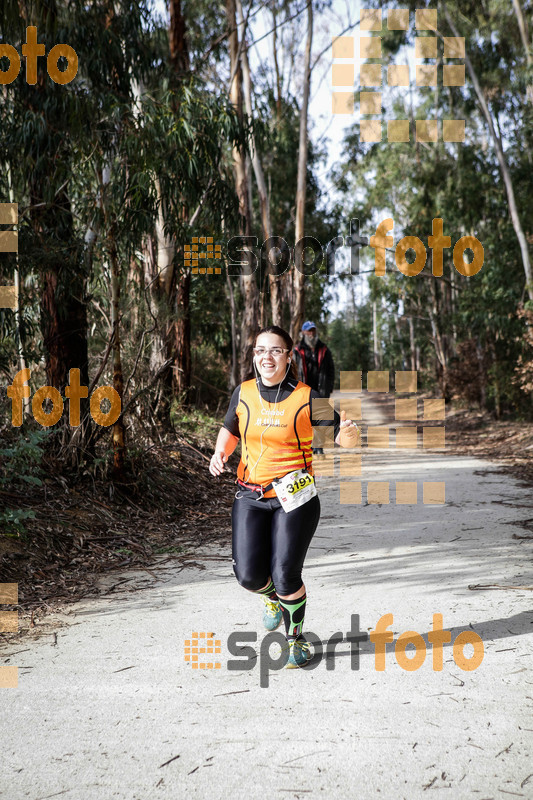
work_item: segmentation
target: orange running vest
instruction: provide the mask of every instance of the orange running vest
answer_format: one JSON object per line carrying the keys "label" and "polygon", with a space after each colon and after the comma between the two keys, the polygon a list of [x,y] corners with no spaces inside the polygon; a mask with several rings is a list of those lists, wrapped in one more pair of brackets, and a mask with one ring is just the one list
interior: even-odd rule
{"label": "orange running vest", "polygon": [[[312,442],[313,434],[310,400],[311,387],[299,381],[296,387],[286,399],[276,404],[267,402],[260,396],[256,381],[252,379],[241,383],[240,396],[236,411],[241,439],[241,459],[237,472],[238,477],[245,482],[266,486],[273,480],[297,469],[306,469],[312,474]],[[274,497],[276,492],[272,489],[265,493],[264,497]]]}

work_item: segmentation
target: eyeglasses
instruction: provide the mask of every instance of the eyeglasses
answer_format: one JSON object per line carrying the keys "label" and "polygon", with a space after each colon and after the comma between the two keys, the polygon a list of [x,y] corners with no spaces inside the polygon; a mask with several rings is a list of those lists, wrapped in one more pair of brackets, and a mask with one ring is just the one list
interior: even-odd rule
{"label": "eyeglasses", "polygon": [[285,349],[278,347],[268,348],[258,347],[253,349],[254,354],[259,357],[261,357],[267,354],[270,354],[276,358],[281,357],[285,353],[289,352],[289,349]]}

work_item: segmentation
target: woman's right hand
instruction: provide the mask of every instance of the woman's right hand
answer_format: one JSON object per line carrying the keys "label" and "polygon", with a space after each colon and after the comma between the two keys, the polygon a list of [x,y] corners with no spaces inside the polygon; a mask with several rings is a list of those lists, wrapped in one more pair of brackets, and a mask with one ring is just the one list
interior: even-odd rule
{"label": "woman's right hand", "polygon": [[214,452],[210,462],[209,469],[210,473],[214,476],[218,476],[224,472],[224,464],[227,462],[228,458],[224,451],[219,450]]}

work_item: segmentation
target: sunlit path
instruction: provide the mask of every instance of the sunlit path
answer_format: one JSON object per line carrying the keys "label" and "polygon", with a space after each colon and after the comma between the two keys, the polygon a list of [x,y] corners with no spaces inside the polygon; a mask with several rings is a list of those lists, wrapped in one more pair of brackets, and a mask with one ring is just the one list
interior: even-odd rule
{"label": "sunlit path", "polygon": [[[426,797],[426,788],[451,788],[453,797],[500,796],[502,790],[529,797],[531,726],[530,693],[532,616],[528,591],[470,590],[475,585],[532,586],[528,541],[512,539],[518,521],[531,518],[531,494],[486,462],[421,451],[399,455],[391,450],[365,459],[365,477],[394,481],[399,472],[413,480],[446,480],[446,505],[340,505],[336,478],[321,478],[322,519],[309,553],[304,574],[309,596],[306,630],[323,643],[340,631],[345,641],[338,645],[333,670],[328,670],[320,647],[306,670],[265,670],[258,599],[240,588],[232,576],[230,547],[204,551],[205,570],[156,569],[157,581],[145,572],[129,574],[109,597],[76,604],[56,632],[1,649],[3,661],[19,665],[19,689],[3,692],[2,794],[13,800],[61,795],[74,798],[225,797],[232,793],[257,798],[257,785],[268,786],[273,797]],[[455,661],[451,643],[443,646],[443,670],[435,672],[429,636],[435,614],[441,614],[452,643],[464,631],[476,632],[484,642],[484,659],[477,669],[465,672]],[[361,641],[358,669],[354,669],[346,634],[351,628],[351,615],[358,615],[362,633],[374,628],[383,614],[393,614],[394,643],[387,646],[384,671],[376,671],[374,643]],[[195,633],[212,632],[221,643],[221,655],[199,657],[218,661],[221,669],[193,669],[184,656],[184,644]],[[427,648],[424,663],[412,673],[399,665],[394,644],[403,631],[418,632]],[[228,637],[237,631],[257,633],[257,642],[243,642],[259,656],[239,659],[249,670],[228,669]],[[472,657],[472,645],[465,645],[464,657]],[[39,737],[28,737],[27,730],[39,730]]]}

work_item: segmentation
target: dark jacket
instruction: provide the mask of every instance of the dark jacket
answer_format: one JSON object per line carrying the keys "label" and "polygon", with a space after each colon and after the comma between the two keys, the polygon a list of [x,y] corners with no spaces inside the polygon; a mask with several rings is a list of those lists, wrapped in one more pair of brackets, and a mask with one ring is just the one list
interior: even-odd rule
{"label": "dark jacket", "polygon": [[307,344],[303,338],[298,345],[294,348],[298,367],[298,376],[301,381],[307,384],[317,391],[321,397],[329,397],[333,389],[335,377],[333,359],[329,348],[319,339],[316,344],[314,352]]}

